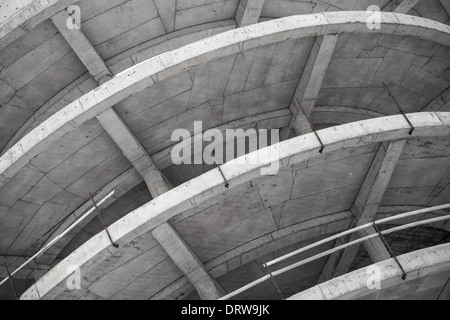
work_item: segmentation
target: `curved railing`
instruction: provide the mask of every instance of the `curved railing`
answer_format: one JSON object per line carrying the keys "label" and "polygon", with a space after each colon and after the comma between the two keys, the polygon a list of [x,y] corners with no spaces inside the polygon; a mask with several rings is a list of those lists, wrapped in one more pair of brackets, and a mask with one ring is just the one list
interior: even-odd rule
{"label": "curved railing", "polygon": [[[366,236],[343,245],[339,246],[283,268],[268,274],[239,289],[232,292],[219,299],[220,300],[228,300],[264,282],[301,266],[316,260],[322,258],[349,247],[380,236],[423,225],[444,221],[450,219],[450,215],[444,215],[444,216],[423,220],[416,222],[403,225]],[[422,214],[450,208],[450,204],[424,209],[414,211],[379,220],[374,222],[365,224],[325,239],[290,253],[264,264],[264,268],[270,267],[304,252],[330,242],[338,239],[344,236],[350,235],[365,229],[409,217],[415,216]]]}

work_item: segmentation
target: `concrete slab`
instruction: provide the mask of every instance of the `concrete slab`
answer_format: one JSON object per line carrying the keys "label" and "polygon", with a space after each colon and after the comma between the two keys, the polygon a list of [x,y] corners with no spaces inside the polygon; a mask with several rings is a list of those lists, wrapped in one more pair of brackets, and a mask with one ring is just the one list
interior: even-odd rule
{"label": "concrete slab", "polygon": [[294,49],[296,45],[296,40],[288,40],[277,44],[271,63],[267,71],[266,78],[264,82],[264,86],[282,82],[284,76],[286,71],[289,64],[290,59],[294,53]]}
{"label": "concrete slab", "polygon": [[[153,1],[138,0],[131,2],[125,2],[107,11],[103,11],[102,13],[83,23],[83,30],[94,46],[103,43],[120,35],[140,25],[157,17],[158,13]],[[106,27],[109,32],[104,32]]]}
{"label": "concrete slab", "polygon": [[54,143],[49,147],[48,151],[39,155],[32,160],[31,163],[42,171],[47,173],[91,142],[101,134],[105,132],[96,119],[92,119],[80,127],[70,132],[58,141]]}
{"label": "concrete slab", "polygon": [[[0,229],[1,238],[0,245],[0,251],[6,254],[10,253],[8,250],[13,243],[17,237],[24,229],[28,224],[41,207],[27,202],[22,201],[18,201],[9,211],[3,218],[1,222]],[[18,254],[21,252],[12,252],[12,254]]]}
{"label": "concrete slab", "polygon": [[[68,214],[67,210],[67,206],[47,203],[43,205],[17,237],[12,244],[8,251],[15,254],[20,254],[23,250],[23,248],[30,248],[33,243],[40,238],[54,225],[59,222],[61,218],[64,218],[64,214]],[[32,251],[37,251],[38,248],[34,247],[34,248],[27,252],[30,254],[34,252]],[[42,229],[43,224],[47,226],[45,230]]]}
{"label": "concrete slab", "polygon": [[413,38],[405,36],[399,35],[384,35],[380,40],[378,46],[386,48],[396,50],[402,52],[407,52],[415,55],[428,57],[432,57],[440,47],[436,42],[424,40],[425,41],[418,41]]}
{"label": "concrete slab", "polygon": [[153,249],[130,261],[102,277],[92,284],[88,289],[103,298],[108,299],[115,295],[120,290],[126,287],[129,283],[138,278],[166,259],[167,255],[163,249],[159,246],[158,246]]}
{"label": "concrete slab", "polygon": [[382,62],[382,60],[374,58],[366,58],[364,59],[332,59],[328,70],[324,80],[323,88],[360,87],[368,86],[372,78]]}
{"label": "concrete slab", "polygon": [[193,83],[191,94],[188,105],[189,109],[199,106],[210,100],[213,100],[222,96],[226,88],[230,74],[232,70],[235,59],[235,56],[229,56],[216,61],[201,65],[196,68],[195,77]]}
{"label": "concrete slab", "polygon": [[53,198],[54,196],[62,191],[62,188],[57,185],[50,180],[46,177],[44,177],[21,199],[35,204],[42,205],[46,202]]}
{"label": "concrete slab", "polygon": [[337,43],[336,48],[333,54],[333,59],[347,59],[358,58],[360,54],[363,50],[368,50],[372,51],[376,46],[380,38],[380,35],[355,34],[351,33],[351,34],[341,34]]}
{"label": "concrete slab", "polygon": [[265,208],[271,208],[283,203],[285,201],[289,200],[293,184],[293,179],[292,175],[291,170],[284,170],[275,177],[261,177],[253,183],[258,187],[260,196]]}
{"label": "concrete slab", "polygon": [[412,66],[402,83],[402,86],[410,88],[410,90],[414,91],[428,98],[433,99],[442,92],[450,86],[450,82],[447,81],[441,78],[439,78],[428,72],[415,66]]}
{"label": "concrete slab", "polygon": [[192,87],[192,83],[188,72],[184,72],[172,77],[155,85],[136,94],[131,97],[126,99],[116,106],[115,109],[122,119],[126,120],[139,114],[144,111],[159,105],[191,89]]}
{"label": "concrete slab", "polygon": [[226,97],[224,107],[224,122],[228,122],[251,115],[283,109],[288,107],[291,101],[291,98],[297,84],[297,81],[293,80],[293,81],[286,82],[241,93],[236,94]]}
{"label": "concrete slab", "polygon": [[52,61],[52,65],[39,74],[30,82],[18,91],[17,95],[25,100],[32,102],[34,107],[40,107],[59,92],[86,72],[85,68],[74,52],[70,51],[57,62]]}
{"label": "concrete slab", "polygon": [[260,88],[264,85],[268,70],[271,64],[274,57],[276,48],[276,43],[271,45],[265,46],[258,48],[256,52],[250,69],[244,89],[244,91],[248,91],[253,89]]}
{"label": "concrete slab", "polygon": [[175,29],[178,30],[197,24],[202,24],[214,21],[233,19],[238,6],[239,0],[226,0],[221,2],[207,1],[206,3],[192,4],[189,1],[183,4],[177,5],[177,9],[175,21]]}
{"label": "concrete slab", "polygon": [[182,276],[181,272],[173,262],[169,259],[166,259],[160,263],[149,271],[142,275],[142,277],[132,282],[114,295],[111,299],[116,300],[147,300],[162,290]]}
{"label": "concrete slab", "polygon": [[[403,109],[407,112],[417,112],[421,110],[427,104],[428,100],[427,98],[419,94],[408,86],[400,86],[393,84],[389,84],[389,88],[397,101]],[[366,92],[366,97],[365,98],[369,99],[369,96],[373,96],[377,95],[367,107],[370,110],[384,114],[390,115],[398,113],[398,108],[394,101],[384,89],[381,90],[369,88]]]}
{"label": "concrete slab", "polygon": [[280,227],[284,227],[301,222],[311,220],[324,215],[324,211],[326,206],[326,199],[328,192],[323,192],[298,198],[288,201],[284,204],[281,218],[279,223]]}
{"label": "concrete slab", "polygon": [[[66,160],[53,169],[48,174],[48,178],[63,188],[67,187],[90,171],[93,168],[107,159],[118,151],[117,147],[108,135],[104,133],[99,136]],[[75,166],[78,170],[72,170]]]}
{"label": "concrete slab", "polygon": [[94,193],[110,182],[114,180],[114,178],[131,168],[131,165],[122,153],[116,153],[92,169],[79,179],[66,188],[67,191],[78,196],[79,197],[85,199],[89,199],[89,193]]}
{"label": "concrete slab", "polygon": [[433,56],[422,68],[426,70],[436,76],[444,79],[450,82],[450,73],[448,70],[450,66],[447,58],[450,54],[450,48],[441,46]]}
{"label": "concrete slab", "polygon": [[[247,219],[253,215],[265,209],[260,198],[257,186],[241,192],[243,194],[236,195],[203,211],[174,225],[176,229],[187,243],[191,246],[200,239],[212,236],[220,231]],[[200,233],[203,236],[199,237]]]}
{"label": "concrete slab", "polygon": [[[446,171],[450,164],[450,158],[446,157],[444,158],[422,159],[401,159],[394,173],[391,183],[389,184],[389,188],[421,187],[432,186],[436,185],[442,177],[442,172]],[[422,172],[427,172],[426,176]],[[432,167],[436,170],[431,170]]]}
{"label": "concrete slab", "polygon": [[104,59],[110,59],[126,51],[131,47],[133,47],[159,37],[165,35],[164,25],[159,17],[151,20],[130,30],[119,35],[114,38],[95,46],[96,49]]}
{"label": "concrete slab", "polygon": [[366,90],[365,88],[325,88],[320,90],[320,92],[316,102],[317,106],[357,106]]}
{"label": "concrete slab", "polygon": [[386,84],[393,83],[400,85],[405,77],[415,58],[415,55],[408,53],[393,50],[389,50],[386,54],[382,62],[374,76],[371,82],[371,86],[376,86],[380,87],[384,81]]}
{"label": "concrete slab", "polygon": [[20,199],[27,194],[30,189],[44,176],[44,174],[35,170],[25,167],[11,180],[8,183],[4,189],[0,193],[0,204],[7,207],[11,207]]}
{"label": "concrete slab", "polygon": [[422,206],[426,204],[428,197],[434,189],[434,187],[412,187],[408,188],[403,188],[387,189],[384,197],[381,205],[413,205]]}
{"label": "concrete slab", "polygon": [[374,157],[374,153],[369,153],[350,158],[340,160],[320,166],[316,166],[302,170],[297,172],[295,178],[292,192],[291,199],[295,199],[307,195],[330,190],[337,189],[341,187],[359,183],[363,181],[369,167],[372,162]]}
{"label": "concrete slab", "polygon": [[266,210],[252,215],[247,219],[243,220],[212,235],[204,238],[197,242],[191,245],[192,250],[194,251],[202,262],[206,262],[238,246],[243,244],[256,237],[261,236],[277,229],[269,209]]}
{"label": "concrete slab", "polygon": [[[1,71],[0,76],[5,81],[17,90],[23,87],[31,81],[38,75],[50,67],[54,62],[59,60],[65,56],[70,50],[70,46],[66,43],[64,39],[60,34],[57,34],[50,39],[8,67]],[[39,60],[41,63],[37,64],[35,60]]]}
{"label": "concrete slab", "polygon": [[309,38],[305,38],[297,40],[293,51],[289,59],[289,62],[284,75],[283,81],[287,81],[297,79],[299,79],[304,69],[311,51],[312,46],[315,40],[313,36]]}

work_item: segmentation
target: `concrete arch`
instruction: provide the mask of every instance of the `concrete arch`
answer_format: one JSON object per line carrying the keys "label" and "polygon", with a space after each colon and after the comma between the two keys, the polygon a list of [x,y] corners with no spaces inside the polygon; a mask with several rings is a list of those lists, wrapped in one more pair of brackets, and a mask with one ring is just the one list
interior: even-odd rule
{"label": "concrete arch", "polygon": [[[152,230],[177,215],[223,192],[223,177],[218,170],[213,170],[164,194],[131,213],[110,227],[109,231],[114,241],[121,245],[125,244],[148,231]],[[343,148],[364,146],[369,144],[402,139],[410,139],[410,127],[402,115],[373,119],[322,130],[318,132],[326,146],[325,153],[336,151]],[[259,164],[249,164],[237,166],[233,163],[227,163],[221,167],[232,188],[260,176],[260,169],[277,162],[283,167],[291,166],[317,156],[320,146],[315,135],[311,133],[281,143],[267,149],[271,151],[271,156],[268,156],[266,150],[261,150],[251,154],[260,156]],[[65,259],[22,295],[22,299],[37,299],[44,296],[64,281],[67,276],[67,267],[75,265],[80,266],[82,270],[88,270],[108,257],[114,251],[105,230],[91,239]],[[431,113],[408,114],[409,119],[416,127],[415,137],[446,136],[450,135],[450,113]]]}
{"label": "concrete arch", "polygon": [[293,16],[233,30],[190,44],[147,60],[130,68],[69,105],[51,117],[23,138],[0,158],[0,188],[8,181],[35,156],[45,149],[49,144],[81,124],[113,106],[124,99],[166,78],[200,64],[248,49],[289,39],[348,32],[365,33],[399,34],[413,36],[434,41],[450,47],[450,27],[430,20],[394,13],[381,13],[382,28],[371,30],[367,28],[367,22],[371,14],[367,12],[331,12],[311,15]]}
{"label": "concrete arch", "polygon": [[[353,272],[319,285],[296,295],[287,300],[338,300],[361,299],[372,299],[379,300],[398,298],[402,298],[401,293],[425,293],[435,289],[436,282],[436,278],[445,280],[440,282],[445,285],[437,288],[438,292],[432,292],[432,296],[443,299],[450,294],[450,288],[448,284],[448,280],[450,267],[450,244],[441,245],[406,254],[398,258],[408,275],[405,282],[401,279],[402,273],[394,259],[387,260],[377,264]],[[367,285],[374,266],[380,268],[381,282],[381,289],[377,290],[370,290]],[[427,278],[431,278],[435,281],[422,281]]]}

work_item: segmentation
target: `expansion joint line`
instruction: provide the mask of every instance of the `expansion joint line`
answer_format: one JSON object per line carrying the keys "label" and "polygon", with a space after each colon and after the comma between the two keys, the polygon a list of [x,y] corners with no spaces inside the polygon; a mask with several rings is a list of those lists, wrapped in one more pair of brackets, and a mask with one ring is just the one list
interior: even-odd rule
{"label": "expansion joint line", "polygon": [[319,135],[315,129],[310,119],[303,108],[303,107],[298,99],[296,99],[298,104],[302,111],[304,115],[308,122],[311,129],[316,136],[321,146],[319,153],[322,154],[325,148],[325,146]]}
{"label": "expansion joint line", "polygon": [[91,196],[92,201],[98,214],[100,220],[104,229],[105,230],[110,241],[113,247],[115,247],[117,250],[119,247],[120,246],[113,241],[108,229],[105,222],[102,217],[101,214],[101,212],[96,203],[92,194],[90,194]]}
{"label": "expansion joint line", "polygon": [[373,226],[378,234],[384,245],[393,259],[395,260],[402,272],[402,280],[406,281],[407,274],[404,269],[397,257],[390,246],[387,242],[381,231],[378,226],[375,222],[373,222]]}
{"label": "expansion joint line", "polygon": [[384,81],[383,84],[383,85],[385,89],[388,93],[389,95],[397,106],[400,112],[406,120],[411,128],[409,135],[412,135],[415,130],[415,128],[407,116],[404,110],[400,105]]}
{"label": "expansion joint line", "polygon": [[20,300],[20,296],[18,295],[17,291],[13,282],[13,280],[10,273],[7,265],[5,261],[4,265],[7,272],[10,283],[14,293],[17,300]]}

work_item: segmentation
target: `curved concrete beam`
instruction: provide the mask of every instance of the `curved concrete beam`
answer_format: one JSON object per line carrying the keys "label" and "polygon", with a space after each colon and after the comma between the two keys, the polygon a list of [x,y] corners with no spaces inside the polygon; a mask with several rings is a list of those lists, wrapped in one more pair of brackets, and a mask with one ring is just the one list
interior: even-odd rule
{"label": "curved concrete beam", "polygon": [[[159,226],[175,216],[192,208],[215,196],[223,193],[223,178],[219,170],[212,170],[162,195],[126,216],[108,228],[112,239],[120,245],[128,243],[137,237]],[[281,168],[291,166],[317,156],[321,147],[314,133],[310,133],[255,152],[241,158],[246,159],[258,157],[259,161],[250,161],[250,164],[238,165],[232,162],[222,165],[222,171],[230,183],[230,188],[234,188],[261,175],[261,169],[278,162]],[[324,153],[330,153],[345,148],[362,146],[371,144],[400,139],[412,139],[409,134],[410,128],[402,115],[378,118],[317,131],[326,146]],[[66,279],[68,267],[76,265],[85,270],[91,268],[108,257],[114,250],[105,230],[91,239],[65,259],[23,294],[22,299],[37,299],[42,298]],[[416,128],[414,137],[437,136],[448,136],[450,132],[450,113],[436,113],[431,112],[407,115]]]}
{"label": "curved concrete beam", "polygon": [[80,0],[35,0],[18,10],[18,12],[0,24],[0,50],[4,49],[9,44],[20,37],[33,28],[42,22],[50,18],[58,12],[79,1]]}
{"label": "curved concrete beam", "polygon": [[9,150],[0,159],[0,187],[12,178],[21,168],[53,142],[71,130],[103,112],[128,97],[154,84],[200,64],[256,47],[287,40],[320,35],[346,33],[344,32],[395,34],[414,36],[450,46],[450,26],[445,25],[434,21],[401,14],[389,13],[381,13],[382,28],[371,30],[367,28],[367,22],[370,17],[370,12],[363,12],[335,12],[287,17],[229,31],[182,47],[147,60],[124,71],[94,90],[73,102],[65,108],[58,112],[32,131]]}
{"label": "curved concrete beam", "polygon": [[[386,299],[385,291],[389,294],[389,287],[394,288],[398,285],[401,285],[403,290],[408,290],[408,285],[412,288],[417,287],[417,280],[436,275],[442,274],[443,281],[442,285],[445,287],[449,277],[450,265],[450,244],[445,244],[439,246],[428,248],[400,256],[398,259],[407,274],[406,283],[402,279],[402,272],[393,258],[368,267],[364,268],[329,281],[307,290],[292,297],[287,300],[351,300],[370,296],[376,299]],[[380,267],[381,285],[381,290],[369,290],[368,284],[373,273],[373,266]],[[421,281],[422,288],[417,288],[422,291],[433,289],[433,287],[426,287],[428,281]]]}

